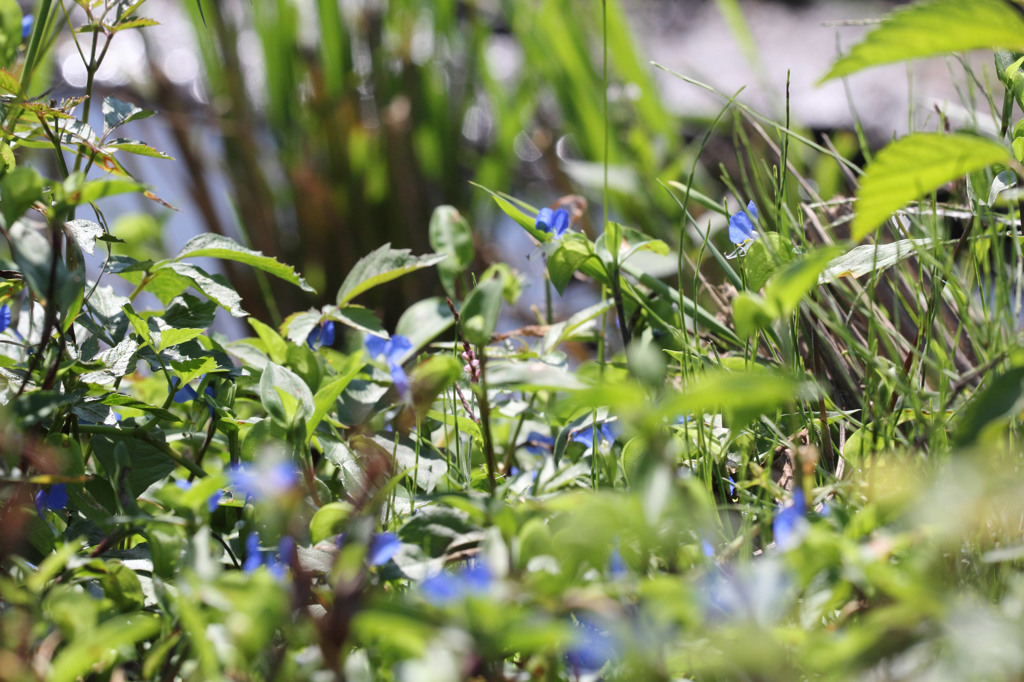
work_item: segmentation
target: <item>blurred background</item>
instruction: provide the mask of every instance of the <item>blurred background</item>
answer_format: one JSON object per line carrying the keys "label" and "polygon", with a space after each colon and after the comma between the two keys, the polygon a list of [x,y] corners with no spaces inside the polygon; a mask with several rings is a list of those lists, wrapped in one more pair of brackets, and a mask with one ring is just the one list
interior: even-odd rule
{"label": "blurred background", "polygon": [[[352,264],[384,242],[419,253],[430,251],[426,230],[433,209],[442,203],[456,206],[474,225],[480,265],[499,258],[530,274],[544,269],[524,231],[500,219],[488,196],[470,181],[522,198],[539,208],[567,195],[583,195],[591,208],[579,225],[592,234],[600,224],[604,135],[601,1],[597,0],[201,0],[146,3],[138,14],[158,20],[159,26],[116,34],[97,78],[98,94],[133,101],[162,115],[130,124],[135,136],[178,160],[129,159],[129,170],[179,210],[158,212],[144,198],[110,213],[114,229],[148,237],[154,251],[174,251],[198,232],[222,233],[297,267],[319,294],[314,296],[225,263],[222,270],[242,294],[246,311],[268,322],[329,302]],[[866,140],[878,143],[935,119],[935,107],[962,107],[962,93],[952,89],[948,63],[940,61],[868,71],[844,84],[814,85],[839,51],[854,43],[894,2],[737,2],[733,0],[609,0],[607,8],[609,150],[611,217],[678,245],[684,232],[678,204],[659,181],[685,181],[694,166],[697,145],[725,100],[652,65],[657,63],[731,95],[745,86],[738,100],[777,120],[785,120],[787,81],[792,124],[856,159],[859,142],[850,131],[860,122]],[[739,164],[731,143],[739,119],[726,115],[695,167],[694,186],[718,202],[726,196],[721,177]],[[430,269],[384,288],[377,298],[361,299],[392,325],[408,303],[441,289]],[[79,51],[70,41],[57,51],[55,97],[81,92],[87,77]],[[837,167],[808,173],[821,184],[822,195],[850,192]],[[725,219],[693,207],[697,223],[717,230]],[[518,312],[526,323],[541,286]]]}

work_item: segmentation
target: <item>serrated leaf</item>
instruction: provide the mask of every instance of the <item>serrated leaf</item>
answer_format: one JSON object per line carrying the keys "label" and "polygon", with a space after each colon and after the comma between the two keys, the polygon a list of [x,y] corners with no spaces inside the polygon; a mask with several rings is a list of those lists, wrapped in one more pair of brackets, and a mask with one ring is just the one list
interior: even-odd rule
{"label": "serrated leaf", "polygon": [[0,68],[0,89],[8,93],[16,95],[20,92],[20,82],[5,68]]}
{"label": "serrated leaf", "polygon": [[219,367],[215,359],[209,356],[198,358],[193,358],[181,361],[171,361],[170,365],[173,372],[180,382],[179,388],[191,382],[202,375],[217,371]]}
{"label": "serrated leaf", "polygon": [[125,407],[146,412],[154,415],[163,420],[171,422],[180,422],[180,418],[173,413],[160,407],[149,404],[126,395],[115,393],[109,393],[104,396],[100,402],[105,405],[112,407]]}
{"label": "serrated leaf", "polygon": [[101,148],[101,152],[110,154],[116,151],[121,151],[147,157],[169,160],[174,160],[174,158],[163,152],[161,152],[149,145],[140,141],[128,139],[120,138],[107,143]]}
{"label": "serrated leaf", "polygon": [[4,143],[0,143],[0,169],[4,174],[16,168],[17,161],[13,151],[10,146]]}
{"label": "serrated leaf", "polygon": [[824,284],[834,281],[841,277],[850,277],[857,278],[867,274],[884,270],[916,254],[919,250],[931,247],[935,241],[929,238],[906,239],[884,244],[868,244],[857,246],[846,253],[830,261],[819,278],[819,283]]}
{"label": "serrated leaf", "polygon": [[1008,160],[1008,150],[1001,145],[973,135],[919,133],[907,136],[890,144],[879,153],[865,171],[857,194],[856,211],[851,230],[851,238],[855,241],[861,240],[873,231],[893,213],[909,202],[934,190],[944,183],[960,177],[967,173]]}
{"label": "serrated leaf", "polygon": [[103,99],[102,110],[104,121],[104,138],[112,130],[131,121],[143,119],[152,116],[155,112],[138,107],[131,103],[107,96]]}
{"label": "serrated leaf", "polygon": [[996,47],[1024,49],[1024,15],[1009,2],[1002,0],[934,0],[895,11],[887,17],[844,57],[838,60],[820,82],[844,76],[872,66],[937,55]]}
{"label": "serrated leaf", "polygon": [[189,240],[177,255],[170,261],[177,262],[186,258],[209,257],[238,262],[249,265],[295,285],[308,292],[316,293],[291,266],[281,263],[277,259],[247,248],[225,236],[213,234],[203,234]]}
{"label": "serrated leaf", "polygon": [[114,347],[97,354],[93,359],[101,362],[106,366],[102,369],[82,375],[81,380],[86,383],[105,385],[113,384],[114,382],[127,374],[140,344],[132,338],[128,337],[123,339]]}
{"label": "serrated leaf", "polygon": [[393,250],[389,242],[358,261],[352,269],[337,292],[336,301],[337,305],[342,306],[369,289],[409,273],[439,263],[447,257],[443,254],[427,254],[414,257],[409,249]]}
{"label": "serrated leaf", "polygon": [[[190,263],[172,262],[159,269],[155,266],[152,271],[161,274],[168,269],[175,274],[186,279],[201,292],[230,312],[231,316],[242,317],[249,315],[240,307],[241,297],[230,285],[222,275],[211,275],[200,268]],[[151,281],[146,289],[153,291],[155,282]],[[174,293],[172,297],[181,294],[180,290]]]}
{"label": "serrated leaf", "polygon": [[171,347],[176,346],[203,335],[207,330],[192,328],[178,328],[170,327],[160,331],[159,342],[157,350],[159,352]]}

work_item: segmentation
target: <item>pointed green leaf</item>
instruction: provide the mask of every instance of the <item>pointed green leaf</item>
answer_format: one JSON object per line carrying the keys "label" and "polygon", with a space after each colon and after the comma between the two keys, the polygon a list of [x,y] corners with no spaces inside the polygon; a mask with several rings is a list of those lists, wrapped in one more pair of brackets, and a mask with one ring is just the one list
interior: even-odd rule
{"label": "pointed green leaf", "polygon": [[209,257],[238,262],[249,265],[295,285],[306,291],[315,292],[293,268],[259,252],[244,247],[228,237],[214,234],[204,234],[190,239],[172,261],[180,261],[185,258]]}
{"label": "pointed green leaf", "polygon": [[[172,262],[164,268],[158,269],[155,265],[153,270],[160,274],[166,270],[172,270],[175,274],[188,280],[193,286],[219,305],[229,311],[233,317],[244,317],[248,315],[241,307],[241,298],[222,275],[211,275],[199,267],[189,263]],[[156,294],[154,287],[156,280],[152,280],[146,289]],[[175,297],[180,291],[173,293]]]}
{"label": "pointed green leaf", "polygon": [[1001,145],[973,135],[917,133],[893,142],[879,153],[862,176],[851,234],[853,241],[859,241],[872,232],[894,212],[913,200],[932,191],[944,183],[962,176],[966,173],[1005,161],[1009,158],[1008,150]]}
{"label": "pointed green leaf", "polygon": [[152,116],[155,112],[139,108],[133,104],[109,96],[104,98],[102,105],[102,111],[104,119],[104,137],[114,128],[134,120],[138,120]]}
{"label": "pointed green leaf", "polygon": [[342,306],[369,289],[397,278],[403,275],[439,263],[447,257],[443,254],[427,254],[414,257],[408,249],[393,250],[389,242],[377,249],[356,263],[338,290],[336,301],[337,305]]}
{"label": "pointed green leaf", "polygon": [[821,81],[842,77],[872,66],[943,54],[996,47],[1024,49],[1024,13],[1011,2],[1003,0],[934,0],[930,2],[916,4],[892,13],[847,55],[838,60]]}
{"label": "pointed green leaf", "polygon": [[134,656],[135,644],[155,636],[160,632],[161,620],[157,614],[136,612],[125,615],[117,615],[105,621],[97,627],[78,636],[59,652],[46,676],[55,682],[69,682],[89,676],[91,671],[102,672],[119,660],[125,652],[131,652]]}
{"label": "pointed green leaf", "polygon": [[928,248],[937,242],[929,238],[906,239],[884,244],[866,244],[858,246],[829,262],[819,278],[819,283],[825,284],[842,277],[856,278],[871,273],[882,271],[918,253],[920,249]]}

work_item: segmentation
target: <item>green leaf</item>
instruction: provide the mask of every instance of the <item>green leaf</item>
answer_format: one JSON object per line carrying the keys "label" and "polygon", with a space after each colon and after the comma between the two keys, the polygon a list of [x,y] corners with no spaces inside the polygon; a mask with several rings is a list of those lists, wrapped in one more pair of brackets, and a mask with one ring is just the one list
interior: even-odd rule
{"label": "green leaf", "polygon": [[[9,236],[12,249],[12,255],[32,293],[43,301],[50,301],[62,310],[67,310],[75,296],[76,289],[84,289],[84,279],[80,273],[76,277],[69,272],[63,260],[57,259],[55,264],[50,241],[39,232],[32,228],[24,221],[17,221],[9,229]],[[51,283],[51,270],[56,265],[56,276]]]}
{"label": "green leaf", "polygon": [[488,344],[496,327],[502,302],[503,284],[500,278],[492,278],[478,284],[465,301],[460,312],[462,331],[468,341],[475,345],[484,345]]}
{"label": "green leaf", "polygon": [[143,119],[152,116],[155,112],[139,108],[133,104],[108,96],[103,99],[102,110],[104,121],[104,137],[115,128],[131,121]]}
{"label": "green leaf", "polygon": [[88,204],[109,196],[137,192],[142,193],[146,191],[146,185],[133,180],[121,179],[93,180],[80,185],[72,175],[65,183],[67,191],[65,200],[67,204],[72,205]]}
{"label": "green leaf", "polygon": [[81,250],[90,255],[94,253],[96,240],[104,234],[102,227],[93,221],[80,219],[69,221],[64,225],[66,231],[71,235],[78,245]]}
{"label": "green leaf", "polygon": [[0,66],[7,67],[12,66],[19,46],[21,42],[22,28],[21,30],[22,12],[16,0],[0,0]]}
{"label": "green leaf", "polygon": [[658,407],[661,414],[672,418],[693,413],[724,413],[728,419],[727,425],[734,431],[745,427],[762,415],[773,415],[779,408],[814,396],[817,392],[811,384],[798,382],[791,378],[764,371],[733,372],[717,370],[708,372],[688,384],[673,398],[666,400]]}
{"label": "green leaf", "polygon": [[936,242],[928,237],[919,239],[906,239],[884,244],[866,244],[858,246],[829,262],[819,278],[819,283],[823,284],[831,282],[841,277],[850,277],[857,278],[870,273],[880,272],[916,254],[921,250],[933,246]]}
{"label": "green leaf", "polygon": [[590,243],[582,234],[575,233],[566,235],[563,239],[555,243],[554,251],[549,255],[547,267],[550,279],[557,292],[562,294],[573,275],[585,261],[592,257],[597,260]]}
{"label": "green leaf", "polygon": [[487,380],[489,386],[510,388],[516,390],[574,390],[584,388],[584,384],[565,368],[538,361],[530,362],[490,362],[487,368]]}
{"label": "green leaf", "polygon": [[207,331],[203,329],[187,328],[172,328],[160,330],[159,337],[159,344],[157,348],[157,353],[171,347],[176,346],[203,335]]}
{"label": "green leaf", "polygon": [[932,191],[944,183],[975,170],[1006,161],[1009,156],[1008,150],[1001,145],[969,134],[946,134],[917,133],[893,142],[878,154],[862,176],[851,233],[852,240],[859,241],[872,232],[894,212],[916,198]]}
{"label": "green leaf", "polygon": [[314,396],[304,381],[292,371],[272,362],[268,362],[261,377],[259,389],[261,401],[268,414],[282,426],[289,427],[298,422],[308,419],[315,411]]}
{"label": "green leaf", "polygon": [[443,205],[435,209],[429,224],[429,239],[431,247],[437,254],[443,254],[448,257],[438,264],[438,271],[446,292],[451,296],[455,297],[455,281],[473,261],[475,254],[472,231],[467,221],[455,207]]}
{"label": "green leaf", "polygon": [[308,292],[315,292],[293,268],[259,252],[244,247],[228,237],[214,234],[203,234],[189,240],[177,255],[171,260],[177,262],[186,258],[209,257],[238,262],[254,267],[297,286]]}
{"label": "green leaf", "polygon": [[887,17],[845,56],[838,60],[820,82],[841,77],[872,66],[950,53],[997,47],[1024,49],[1024,15],[1007,0],[933,0],[895,11]]}
{"label": "green leaf", "polygon": [[821,273],[838,251],[838,247],[829,247],[816,250],[786,265],[765,287],[765,299],[778,310],[781,315],[787,315],[796,309],[803,297],[817,285]]}
{"label": "green leaf", "polygon": [[740,293],[732,300],[733,322],[738,336],[743,339],[747,339],[754,333],[771,325],[780,316],[777,308],[769,303],[758,294],[745,291]]}
{"label": "green leaf", "polygon": [[1019,415],[1024,401],[1024,367],[1014,367],[991,380],[988,385],[976,392],[959,411],[960,418],[955,437],[956,443],[961,446],[971,445],[980,439],[985,432],[1004,424],[1010,419]]}
{"label": "green leaf", "polygon": [[338,308],[328,307],[327,319],[338,321],[352,328],[362,332],[379,336],[387,334],[379,319],[373,312],[361,306],[355,305],[349,305]]}
{"label": "green leaf", "polygon": [[353,508],[350,503],[337,501],[326,504],[316,512],[310,522],[311,543],[314,545],[330,537],[337,535],[345,530],[345,523],[350,516]]}
{"label": "green leaf", "polygon": [[392,249],[389,242],[358,261],[349,273],[337,293],[336,304],[342,306],[369,289],[409,273],[439,263],[447,257],[443,254],[428,254],[414,257],[408,249]]}
{"label": "green leaf", "polygon": [[[528,205],[496,192],[475,183],[470,183],[491,195],[501,210],[525,229],[538,241],[543,243],[553,239],[552,235],[537,228],[535,215],[537,211]],[[524,208],[534,213],[534,218],[524,212]]]}
{"label": "green leaf", "polygon": [[155,406],[141,401],[126,395],[115,393],[109,393],[104,396],[100,402],[105,405],[113,407],[125,407],[143,411],[151,414],[163,420],[170,422],[181,422],[180,418],[173,413],[160,407]]}
{"label": "green leaf", "polygon": [[359,354],[354,354],[348,357],[347,363],[340,375],[334,378],[327,384],[319,388],[314,397],[314,411],[306,423],[306,434],[307,440],[312,436],[316,429],[327,413],[335,404],[338,398],[363,367],[362,359]]}
{"label": "green leaf", "polygon": [[180,382],[179,388],[190,383],[201,375],[217,371],[219,367],[216,361],[213,357],[208,356],[199,358],[193,358],[181,361],[172,361],[170,365],[173,372]]}
{"label": "green leaf", "polygon": [[129,614],[115,616],[105,621],[97,627],[72,640],[56,657],[47,677],[51,682],[70,682],[87,676],[91,671],[102,672],[120,660],[123,652],[130,651],[134,653],[134,645],[157,635],[161,628],[161,618],[155,614],[138,612]]}
{"label": "green leaf", "polygon": [[[284,362],[287,354],[287,343],[275,329],[254,318],[250,317],[248,321],[255,331],[260,339],[263,343],[268,355],[272,361],[280,364]],[[296,343],[304,342],[306,337],[302,337],[302,341]]]}
{"label": "green leaf", "polygon": [[793,246],[791,241],[774,232],[768,232],[761,235],[750,247],[744,259],[744,265],[746,269],[748,289],[753,292],[759,291],[772,276],[783,266],[793,260],[795,256]]}
{"label": "green leaf", "polygon": [[572,334],[587,323],[603,314],[613,306],[613,301],[607,300],[593,305],[578,312],[562,322],[552,325],[546,333],[541,345],[541,355],[547,354],[552,351],[561,343],[567,339],[572,338]]}
{"label": "green leaf", "polygon": [[2,199],[0,203],[0,214],[3,218],[5,227],[10,228],[36,201],[41,199],[44,183],[42,178],[34,168],[23,166],[11,171],[0,180],[0,195]]}
{"label": "green leaf", "polygon": [[[158,264],[153,267],[152,271],[160,275],[168,270],[187,280],[197,289],[226,310],[234,317],[244,317],[248,315],[241,307],[241,297],[222,275],[211,275],[192,263],[171,262],[162,267]],[[156,294],[153,279],[146,288]],[[169,291],[174,291],[171,297],[177,296],[181,291],[175,290],[176,285]]]}
{"label": "green leaf", "polygon": [[105,154],[111,154],[117,151],[122,151],[136,155],[167,160],[174,160],[174,158],[163,152],[161,152],[149,145],[140,141],[123,138],[119,138],[105,144],[100,151]]}
{"label": "green leaf", "polygon": [[418,301],[407,308],[400,318],[395,329],[396,334],[406,336],[410,341],[414,349],[421,349],[429,342],[454,324],[454,318],[445,300],[438,297],[432,297]]}
{"label": "green leaf", "polygon": [[412,400],[412,404],[419,414],[425,412],[434,402],[439,394],[451,387],[461,376],[463,369],[462,362],[450,355],[432,355],[412,369],[410,376],[410,384]]}

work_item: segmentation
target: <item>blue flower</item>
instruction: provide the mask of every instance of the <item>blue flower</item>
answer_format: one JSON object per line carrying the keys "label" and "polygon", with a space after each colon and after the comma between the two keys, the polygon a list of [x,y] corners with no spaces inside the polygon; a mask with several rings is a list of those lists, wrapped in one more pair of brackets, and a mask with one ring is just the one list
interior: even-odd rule
{"label": "blue flower", "polygon": [[309,334],[306,341],[310,349],[315,349],[321,346],[333,346],[335,339],[335,323],[331,320],[325,320],[318,324]]}
{"label": "blue flower", "polygon": [[462,599],[470,595],[487,593],[490,589],[493,579],[491,572],[485,564],[476,562],[462,568],[458,573],[443,572],[425,579],[420,585],[421,592],[427,601],[436,605],[441,605]]}
{"label": "blue flower", "polygon": [[397,553],[401,546],[401,542],[394,533],[387,532],[376,534],[371,538],[367,552],[367,562],[373,566],[380,566],[385,564]]}
{"label": "blue flower", "polygon": [[[593,448],[594,444],[594,428],[592,423],[587,423],[573,433],[570,439],[571,441],[582,444],[587,448]],[[603,440],[613,443],[616,439],[618,434],[617,422],[606,421],[600,424],[597,428],[597,432]]]}
{"label": "blue flower", "polygon": [[805,495],[802,489],[798,487],[793,491],[793,501],[791,505],[781,510],[776,516],[772,523],[773,533],[777,547],[782,550],[787,550],[799,545],[808,522],[806,518],[807,507]]}
{"label": "blue flower", "polygon": [[291,537],[286,535],[281,538],[276,555],[272,552],[260,550],[260,537],[255,533],[250,533],[246,539],[246,556],[241,569],[247,573],[254,572],[262,566],[266,566],[268,570],[276,579],[283,579],[292,554],[295,547],[295,542]]}
{"label": "blue flower", "polygon": [[22,41],[26,40],[30,37],[33,27],[34,17],[31,13],[23,16],[21,23],[22,33]]}
{"label": "blue flower", "polygon": [[248,498],[252,498],[258,501],[263,499],[280,497],[292,489],[298,483],[298,473],[296,469],[290,462],[283,461],[267,466],[262,466],[256,469],[241,464],[228,470],[229,484],[241,491]]}
{"label": "blue flower", "polygon": [[735,244],[742,245],[751,240],[755,240],[759,236],[753,223],[758,222],[758,212],[756,206],[752,200],[747,204],[747,211],[739,211],[731,216],[729,222],[729,239]]}
{"label": "blue flower", "polygon": [[555,439],[532,430],[527,436],[524,446],[527,451],[533,454],[542,454],[546,452],[551,452],[555,443]]}
{"label": "blue flower", "polygon": [[377,358],[383,356],[389,368],[395,388],[400,396],[406,396],[409,391],[409,381],[401,363],[404,358],[413,348],[411,341],[405,336],[396,334],[387,340],[376,336],[368,335],[364,342],[366,349],[373,358]]}
{"label": "blue flower", "polygon": [[0,307],[0,334],[10,326],[11,318],[11,311],[9,305],[5,304]]}
{"label": "blue flower", "polygon": [[576,629],[573,643],[566,652],[568,662],[575,672],[596,672],[605,666],[609,661],[620,656],[620,644],[611,634],[608,630],[601,627],[599,622],[589,616],[575,616],[575,623]]}
{"label": "blue flower", "polygon": [[569,228],[570,219],[568,211],[565,209],[552,210],[551,208],[543,208],[537,213],[535,224],[536,229],[552,235],[554,240],[561,239]]}
{"label": "blue flower", "polygon": [[64,508],[67,504],[69,499],[65,484],[52,484],[49,491],[40,489],[35,496],[34,501],[37,512],[42,517],[46,510],[59,510]]}

